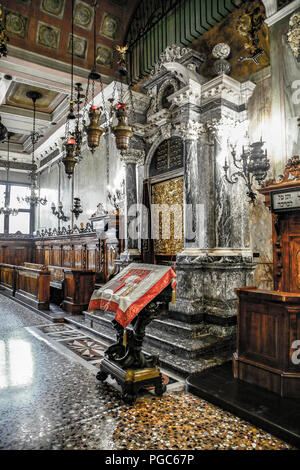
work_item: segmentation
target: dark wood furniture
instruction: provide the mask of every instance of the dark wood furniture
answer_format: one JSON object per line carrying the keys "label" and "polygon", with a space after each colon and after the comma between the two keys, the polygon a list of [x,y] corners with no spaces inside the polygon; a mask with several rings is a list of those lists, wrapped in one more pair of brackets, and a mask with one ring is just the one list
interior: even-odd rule
{"label": "dark wood furniture", "polygon": [[17,275],[17,282],[15,296],[17,299],[21,300],[30,305],[40,310],[48,310],[50,301],[50,272],[46,269],[37,269],[18,266],[16,267]]}
{"label": "dark wood furniture", "polygon": [[[53,302],[61,306],[66,311],[72,313],[80,313],[84,310],[87,309],[89,301],[95,287],[95,278],[96,274],[93,270],[70,268],[55,266],[46,266],[50,274],[50,297]],[[28,267],[38,269],[45,268],[45,265],[30,263],[23,263]]]}
{"label": "dark wood furniture", "polygon": [[260,191],[265,197],[266,205],[272,210],[273,224],[274,287],[274,291],[263,291],[252,288],[242,288],[237,290],[239,300],[238,313],[238,339],[237,352],[234,358],[234,375],[241,380],[263,387],[284,397],[300,397],[300,352],[298,351],[300,338],[300,162],[299,157],[294,157],[287,164],[284,176],[280,182],[271,181]]}
{"label": "dark wood furniture", "polygon": [[89,301],[91,297],[95,287],[95,273],[91,270],[86,270],[71,268],[64,268],[63,293],[63,301],[61,306],[65,311],[73,313],[80,313],[88,308]]}
{"label": "dark wood furniture", "polygon": [[12,295],[14,296],[15,295],[16,287],[16,283],[17,275],[16,266],[8,264],[2,263],[0,265],[0,284],[2,288],[3,288]]}

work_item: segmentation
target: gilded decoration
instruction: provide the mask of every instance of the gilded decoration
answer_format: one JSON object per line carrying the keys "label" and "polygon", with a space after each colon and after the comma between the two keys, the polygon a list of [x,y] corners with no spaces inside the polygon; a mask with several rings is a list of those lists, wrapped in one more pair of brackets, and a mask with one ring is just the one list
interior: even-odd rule
{"label": "gilded decoration", "polygon": [[263,182],[262,187],[265,188],[272,185],[280,185],[287,182],[291,181],[295,181],[300,179],[300,158],[298,155],[294,156],[288,160],[285,166],[284,174],[279,176],[279,181],[276,181],[276,179],[272,178]]}
{"label": "gilded decoration", "polygon": [[292,15],[289,21],[289,30],[287,34],[287,36],[288,42],[296,59],[300,62],[300,10]]}
{"label": "gilded decoration", "polygon": [[105,46],[97,44],[97,48],[96,59],[97,64],[102,65],[100,66],[106,67],[111,69],[113,66],[113,49],[109,48]]}
{"label": "gilded decoration", "polygon": [[240,8],[236,9],[225,17],[222,21],[216,24],[208,31],[192,42],[192,47],[208,58],[201,68],[201,74],[209,79],[215,76],[214,68],[215,58],[212,53],[215,46],[219,43],[225,43],[230,47],[231,51],[230,57],[227,59],[231,68],[230,76],[239,81],[244,77],[248,77],[260,70],[270,65],[270,52],[268,26],[264,23],[265,13],[263,3],[259,0],[241,2]]}
{"label": "gilded decoration", "polygon": [[112,40],[114,40],[118,39],[119,34],[120,30],[120,20],[116,17],[107,13],[104,13],[101,26],[100,29],[100,34]]}
{"label": "gilded decoration", "polygon": [[[163,218],[161,213],[158,220],[153,219],[153,225],[154,233],[159,233],[159,239],[154,240],[154,251],[155,255],[163,255],[172,256],[182,251],[184,245],[183,218],[183,178],[179,177],[152,185],[152,204],[167,205],[170,209],[170,238],[163,238],[164,233],[163,232],[166,228],[166,222],[163,223]],[[178,232],[182,226],[180,238],[178,236]],[[174,210],[171,212],[172,206]]]}
{"label": "gilded decoration", "polygon": [[75,4],[74,17],[74,21],[75,25],[79,26],[85,29],[89,30],[91,29],[94,17],[94,11],[92,6],[88,5],[88,4],[77,0]]}
{"label": "gilded decoration", "polygon": [[[74,35],[74,55],[79,58],[84,59],[86,58],[88,47],[88,40],[84,38]],[[68,46],[67,50],[68,54],[72,54],[72,34],[69,34]]]}
{"label": "gilded decoration", "polygon": [[63,16],[65,4],[65,0],[41,0],[41,4],[40,7],[41,11],[45,12],[46,13],[57,17],[61,19]]}
{"label": "gilded decoration", "polygon": [[22,15],[10,10],[5,9],[5,15],[4,19],[5,23],[5,27],[7,31],[8,34],[11,34],[20,38],[25,39],[27,36],[28,22],[28,18]]}
{"label": "gilded decoration", "polygon": [[37,36],[37,44],[41,45],[41,46],[57,50],[58,48],[60,36],[60,31],[59,29],[49,25],[40,22],[38,23]]}

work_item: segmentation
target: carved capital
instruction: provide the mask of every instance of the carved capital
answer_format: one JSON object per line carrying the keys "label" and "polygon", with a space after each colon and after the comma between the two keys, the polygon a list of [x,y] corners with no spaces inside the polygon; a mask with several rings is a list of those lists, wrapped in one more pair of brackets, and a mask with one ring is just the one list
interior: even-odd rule
{"label": "carved capital", "polygon": [[125,164],[129,163],[133,163],[139,166],[144,164],[145,156],[145,151],[143,150],[133,149],[130,149],[126,150],[121,150],[121,162]]}
{"label": "carved capital", "polygon": [[179,124],[175,126],[175,131],[185,140],[196,140],[199,138],[201,131],[203,127],[203,124],[195,121],[187,121],[189,122],[184,122]]}

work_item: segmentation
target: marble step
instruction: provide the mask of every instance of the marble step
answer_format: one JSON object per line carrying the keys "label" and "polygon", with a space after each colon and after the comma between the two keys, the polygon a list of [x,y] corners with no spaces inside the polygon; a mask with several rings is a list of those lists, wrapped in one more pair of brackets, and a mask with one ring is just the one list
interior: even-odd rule
{"label": "marble step", "polygon": [[[164,352],[162,355],[162,350],[157,347],[145,344],[143,349],[145,353],[153,355],[159,355],[161,367],[165,370],[175,373],[182,377],[186,377],[190,374],[196,372],[200,372],[208,368],[223,364],[223,363],[232,359],[233,348],[224,349],[215,354],[211,352],[203,355],[203,357],[196,359],[190,359],[183,358],[169,352]],[[69,316],[66,321],[83,330],[102,340],[105,344],[109,345],[115,342],[115,335],[112,329],[108,329],[97,323],[93,323],[93,329],[90,325],[90,320],[84,318],[84,317],[73,319]]]}
{"label": "marble step", "polygon": [[[176,337],[194,339],[200,335],[209,333],[210,326],[203,322],[198,324],[191,324],[180,321],[165,316],[161,318],[153,320],[149,326],[147,327],[147,331],[157,331],[155,330],[164,331],[167,333],[175,335]],[[110,312],[104,312],[101,314],[94,314],[95,321],[104,324],[110,324],[115,314]],[[87,318],[91,318],[91,312],[84,312]]]}
{"label": "marble step", "polygon": [[[199,335],[195,339],[187,338],[182,338],[162,329],[152,328],[152,323],[146,329],[146,336],[144,342],[145,348],[147,345],[159,348],[163,353],[168,352],[187,359],[192,358],[197,358],[202,356],[206,353],[210,353],[222,349],[232,342],[232,337],[227,338],[221,342],[219,337],[206,333]],[[89,321],[93,321],[94,326],[97,324],[103,327],[103,331],[111,331],[115,336],[115,331],[111,325],[111,321],[114,317],[114,314],[109,312],[104,312],[100,315],[92,315],[86,311],[85,318]],[[127,329],[132,329],[131,324]]]}

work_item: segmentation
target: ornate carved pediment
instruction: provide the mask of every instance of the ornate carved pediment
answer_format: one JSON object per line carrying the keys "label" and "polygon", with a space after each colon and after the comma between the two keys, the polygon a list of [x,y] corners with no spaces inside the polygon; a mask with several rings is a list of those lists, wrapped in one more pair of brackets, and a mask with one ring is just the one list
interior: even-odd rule
{"label": "ornate carved pediment", "polygon": [[154,76],[158,74],[163,69],[164,65],[164,63],[172,62],[176,62],[180,59],[184,57],[188,52],[192,52],[192,50],[188,48],[182,48],[179,46],[175,44],[174,44],[167,47],[164,52],[161,53],[159,62],[156,64],[151,72],[151,76]]}
{"label": "ornate carved pediment", "polygon": [[291,181],[293,181],[300,180],[300,160],[299,156],[294,156],[288,160],[285,167],[284,174],[285,175],[280,175],[280,179],[277,182],[275,178],[271,179],[265,181],[262,185],[263,188],[267,188],[270,186],[276,186],[276,185],[280,186],[284,183]]}

